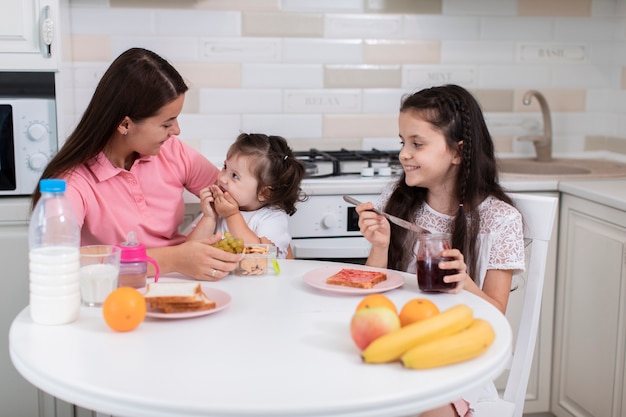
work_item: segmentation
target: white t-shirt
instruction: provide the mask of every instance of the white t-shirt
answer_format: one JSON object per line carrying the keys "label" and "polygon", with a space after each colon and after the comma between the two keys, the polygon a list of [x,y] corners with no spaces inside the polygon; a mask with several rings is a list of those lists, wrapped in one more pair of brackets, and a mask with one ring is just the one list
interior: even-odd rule
{"label": "white t-shirt", "polygon": [[[249,228],[259,237],[264,237],[270,240],[277,248],[277,257],[283,259],[287,256],[287,252],[291,241],[291,236],[288,229],[288,216],[286,212],[279,209],[267,207],[263,207],[253,211],[240,211]],[[225,232],[229,230],[226,221],[218,217],[216,227],[216,232]]]}

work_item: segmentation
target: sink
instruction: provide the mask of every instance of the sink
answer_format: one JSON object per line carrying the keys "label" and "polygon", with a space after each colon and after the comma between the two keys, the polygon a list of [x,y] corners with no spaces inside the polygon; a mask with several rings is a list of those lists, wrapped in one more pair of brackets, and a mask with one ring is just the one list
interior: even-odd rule
{"label": "sink", "polygon": [[589,159],[555,158],[549,162],[539,162],[532,158],[504,158],[498,160],[498,170],[501,176],[506,177],[556,177],[579,178],[595,178],[626,177],[626,163],[619,162],[605,159]]}

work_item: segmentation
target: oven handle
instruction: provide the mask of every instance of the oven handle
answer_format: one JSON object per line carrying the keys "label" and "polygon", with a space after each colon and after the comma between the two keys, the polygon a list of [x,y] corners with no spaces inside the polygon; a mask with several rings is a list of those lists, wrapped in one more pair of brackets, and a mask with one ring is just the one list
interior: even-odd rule
{"label": "oven handle", "polygon": [[361,237],[341,237],[339,238],[296,238],[292,239],[291,246],[295,259],[318,259],[322,258],[327,259],[360,258],[368,258],[371,246],[365,238]]}

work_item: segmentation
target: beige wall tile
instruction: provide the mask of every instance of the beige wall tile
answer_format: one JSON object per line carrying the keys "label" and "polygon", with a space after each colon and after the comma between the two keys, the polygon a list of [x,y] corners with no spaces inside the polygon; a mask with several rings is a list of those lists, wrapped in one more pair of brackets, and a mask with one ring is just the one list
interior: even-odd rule
{"label": "beige wall tile", "polygon": [[396,41],[374,40],[368,40],[364,42],[364,62],[367,64],[429,64],[440,63],[441,57],[441,45],[440,41]]}
{"label": "beige wall tile", "polygon": [[81,61],[103,61],[108,62],[113,60],[110,40],[110,36],[100,35],[73,35],[71,42],[71,60],[76,62]]}
{"label": "beige wall tile", "polygon": [[241,87],[241,64],[211,63],[188,63],[173,63],[188,84],[190,88],[237,88]]}
{"label": "beige wall tile", "polygon": [[242,22],[242,35],[247,36],[284,37],[323,37],[324,29],[324,20],[322,14],[275,13],[249,12],[244,12]]}
{"label": "beige wall tile", "polygon": [[591,16],[591,4],[592,0],[518,0],[518,15],[523,16],[582,16],[586,17]]}
{"label": "beige wall tile", "polygon": [[496,154],[503,153],[513,153],[513,142],[514,138],[510,136],[492,136],[492,140],[494,144],[494,147]]}
{"label": "beige wall tile", "polygon": [[187,114],[192,113],[199,113],[199,92],[197,88],[190,88],[186,93],[183,107],[182,112]]}
{"label": "beige wall tile", "polygon": [[342,138],[383,137],[396,137],[398,129],[396,114],[383,114],[379,115],[373,114],[349,114],[347,115],[325,115],[323,119],[323,137],[328,138]]}
{"label": "beige wall tile", "polygon": [[513,90],[506,89],[496,90],[482,89],[480,90],[472,90],[471,92],[480,104],[483,112],[513,112],[513,107],[514,94]]}
{"label": "beige wall tile", "polygon": [[116,8],[158,8],[163,9],[167,8],[174,9],[197,9],[224,10],[271,11],[280,9],[280,0],[174,0],[110,0],[111,7]]}
{"label": "beige wall tile", "polygon": [[398,66],[339,66],[329,65],[324,67],[324,88],[401,88],[401,68]]}
{"label": "beige wall tile", "polygon": [[[586,108],[586,90],[564,89],[541,89],[539,93],[543,94],[550,108],[551,112],[583,112]],[[540,108],[537,100],[533,96],[530,105],[523,105],[523,96],[527,90],[516,90],[515,92],[513,112],[537,112]]]}
{"label": "beige wall tile", "polygon": [[610,137],[607,138],[607,143],[606,150],[623,154],[626,154],[626,138]]}
{"label": "beige wall tile", "polygon": [[410,14],[442,14],[442,0],[378,0],[376,1],[365,1],[365,5],[364,9],[366,13],[387,13]]}

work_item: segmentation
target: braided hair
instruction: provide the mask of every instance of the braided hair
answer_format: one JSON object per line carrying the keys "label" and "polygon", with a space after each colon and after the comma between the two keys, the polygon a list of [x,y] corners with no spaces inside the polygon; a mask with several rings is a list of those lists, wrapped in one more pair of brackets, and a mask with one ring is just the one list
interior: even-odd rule
{"label": "braided hair", "polygon": [[[512,202],[498,182],[496,163],[493,141],[486,125],[479,103],[468,91],[458,85],[445,85],[425,89],[402,98],[400,113],[409,112],[430,123],[442,133],[450,150],[458,152],[462,159],[457,175],[455,193],[459,203],[459,209],[455,216],[452,227],[452,246],[461,250],[464,255],[469,271],[475,271],[478,257],[476,244],[480,228],[480,219],[478,213],[478,205],[487,197],[491,195],[512,205]],[[401,218],[413,218],[417,209],[425,203],[427,188],[407,186],[404,173],[397,183],[387,203],[385,210]],[[391,224],[392,230],[387,267],[400,270],[406,270],[413,256],[412,250],[416,242],[416,235]]]}
{"label": "braided hair", "polygon": [[296,203],[308,199],[299,186],[305,174],[305,168],[303,163],[295,157],[286,140],[280,136],[270,136],[258,133],[241,133],[227,151],[227,160],[236,155],[250,157],[252,165],[252,172],[258,180],[257,193],[264,197],[264,206],[275,207],[283,210],[289,215],[293,215],[296,211]]}

